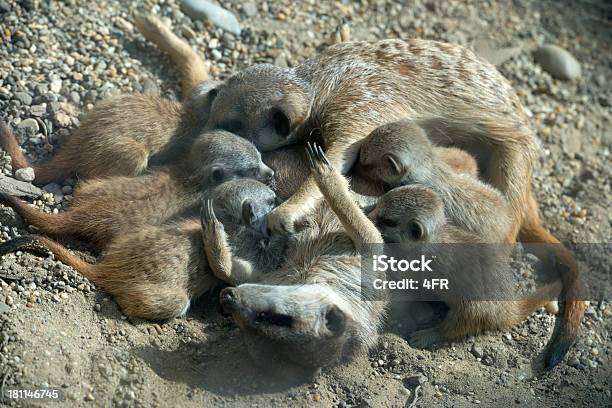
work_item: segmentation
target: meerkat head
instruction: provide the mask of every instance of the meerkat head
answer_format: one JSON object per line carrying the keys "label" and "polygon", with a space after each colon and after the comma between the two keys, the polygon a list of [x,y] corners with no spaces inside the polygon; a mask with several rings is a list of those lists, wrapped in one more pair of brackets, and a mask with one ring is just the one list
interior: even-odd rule
{"label": "meerkat head", "polygon": [[395,188],[383,195],[379,200],[376,206],[368,215],[379,230],[386,243],[415,242],[428,242],[436,235],[440,227],[446,223],[443,202],[437,193],[430,189],[419,185],[411,185]]}
{"label": "meerkat head", "polygon": [[351,346],[353,334],[360,331],[354,327],[356,323],[346,311],[347,309],[339,295],[327,287],[319,284],[282,285],[242,284],[237,287],[224,289],[219,296],[224,310],[232,315],[242,332],[248,351],[257,364],[282,373],[289,368],[293,372],[300,371],[307,375],[338,360]]}
{"label": "meerkat head", "polygon": [[254,231],[267,235],[267,215],[280,203],[274,191],[269,187],[258,181],[250,179],[235,179],[224,183],[215,188],[210,195],[210,199],[212,199],[214,211],[220,221],[224,224],[239,225],[243,225]]}
{"label": "meerkat head", "polygon": [[422,182],[431,178],[431,164],[435,159],[433,147],[424,130],[413,121],[404,120],[383,125],[371,132],[361,144],[359,158],[359,165],[364,174],[375,180],[384,182],[390,188],[415,182]]}
{"label": "meerkat head", "polygon": [[219,130],[202,133],[194,142],[187,160],[192,171],[191,181],[205,187],[216,186],[226,181],[241,178],[248,178],[260,181],[272,186],[274,182],[274,171],[263,162],[260,153],[252,143],[231,133]]}
{"label": "meerkat head", "polygon": [[308,113],[310,102],[309,93],[305,82],[296,76],[292,70],[278,67],[267,64],[259,64],[250,67],[230,77],[225,83],[209,90],[209,97],[212,101],[207,125],[207,129],[222,129],[234,133],[251,141],[262,151],[269,151],[290,144],[294,141],[297,127],[304,121]]}

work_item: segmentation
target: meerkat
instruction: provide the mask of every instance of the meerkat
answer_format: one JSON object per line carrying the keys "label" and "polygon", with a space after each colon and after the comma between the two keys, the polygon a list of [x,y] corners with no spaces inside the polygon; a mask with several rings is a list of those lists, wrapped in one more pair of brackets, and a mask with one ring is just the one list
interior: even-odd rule
{"label": "meerkat", "polygon": [[[99,261],[93,265],[73,254],[60,244],[44,236],[22,236],[0,245],[0,254],[22,249],[53,253],[57,259],[73,268],[97,286],[111,294],[128,317],[161,321],[184,315],[192,300],[222,282],[215,277],[215,270],[210,268],[206,253],[211,243],[203,237],[202,224],[209,225],[209,221],[192,218],[175,223],[160,225],[142,225],[134,232],[117,236],[110,243]],[[228,244],[240,259],[242,271],[231,275],[230,284],[242,283],[240,279],[254,279],[257,273],[272,270],[283,260],[284,239],[271,239],[261,231],[262,220],[276,204],[276,195],[269,187],[255,180],[239,179],[225,182],[214,190],[210,196],[220,223],[228,238]]]}
{"label": "meerkat", "polygon": [[[366,216],[352,198],[345,178],[333,168],[320,147],[309,145],[309,155],[313,175],[325,199],[338,217],[349,235],[364,248],[377,244],[392,244],[409,243],[420,244],[414,253],[436,255],[436,276],[446,276],[452,284],[464,287],[463,291],[435,291],[436,295],[449,306],[449,313],[438,327],[417,331],[410,338],[411,344],[422,347],[443,341],[456,340],[488,330],[498,330],[510,328],[525,320],[529,315],[561,293],[561,282],[557,281],[543,286],[534,293],[520,300],[506,300],[515,299],[509,267],[509,257],[507,251],[488,247],[489,242],[471,231],[447,224],[445,202],[438,192],[426,185],[418,184],[396,187],[382,196],[373,210]],[[502,300],[475,300],[469,296],[478,296]],[[448,244],[460,244],[458,250],[450,248]],[[479,284],[484,286],[476,289],[472,287]],[[484,280],[494,284],[485,285]],[[405,247],[408,254],[410,247]]]}
{"label": "meerkat", "polygon": [[508,231],[511,227],[510,208],[501,193],[472,176],[458,173],[437,154],[440,148],[435,149],[424,129],[409,119],[383,125],[371,132],[362,142],[357,165],[373,179],[381,181],[390,188],[416,183],[431,188],[443,200],[443,207],[450,222],[459,227],[476,234],[483,242],[503,244],[508,236]]}
{"label": "meerkat", "polygon": [[261,155],[251,142],[224,131],[206,132],[197,138],[189,154],[177,164],[165,166],[147,174],[136,177],[116,176],[84,181],[77,186],[71,206],[65,211],[53,214],[43,212],[14,197],[0,194],[0,202],[14,208],[28,224],[33,225],[41,233],[55,235],[74,235],[86,239],[101,249],[113,238],[122,232],[134,230],[144,224],[158,224],[174,217],[183,217],[197,206],[201,195],[223,182],[236,178],[252,178],[272,185],[275,172],[262,162]]}

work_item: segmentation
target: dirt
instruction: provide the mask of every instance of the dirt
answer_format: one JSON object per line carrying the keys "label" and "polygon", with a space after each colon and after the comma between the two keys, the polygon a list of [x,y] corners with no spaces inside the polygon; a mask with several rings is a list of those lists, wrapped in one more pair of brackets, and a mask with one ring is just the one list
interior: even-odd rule
{"label": "dirt", "polygon": [[[66,400],[57,406],[261,406],[389,407],[410,406],[526,406],[533,407],[586,406],[612,406],[610,365],[612,306],[604,299],[591,299],[578,341],[562,364],[550,372],[541,372],[534,364],[552,332],[554,317],[542,309],[511,331],[485,334],[430,350],[413,349],[404,338],[420,321],[437,318],[439,310],[429,304],[403,303],[396,306],[376,348],[352,361],[324,369],[316,378],[296,383],[296,379],[270,377],[253,365],[243,345],[236,324],[220,313],[214,292],[199,300],[186,317],[158,325],[127,320],[109,295],[96,289],[76,272],[49,257],[20,253],[6,255],[0,264],[0,387],[4,389],[51,387],[60,389]],[[181,13],[178,1],[170,0],[139,5],[162,15],[213,63],[220,78],[251,63],[264,61],[292,65],[320,50],[342,15],[348,16],[354,38],[419,37],[438,39],[467,45],[486,34],[498,46],[521,46],[520,54],[500,66],[500,71],[512,82],[529,111],[542,146],[541,160],[535,171],[534,186],[546,226],[573,249],[583,244],[601,244],[597,262],[588,262],[609,272],[610,212],[610,107],[612,100],[610,7],[606,2],[466,1],[396,3],[392,1],[349,2],[257,2],[257,15],[248,18],[239,2],[225,1],[221,4],[236,13],[243,27],[242,38],[232,38],[208,24],[195,23]],[[48,3],[4,1],[10,11],[0,11],[0,117],[15,126],[27,118],[39,118],[44,125],[18,131],[28,154],[35,159],[46,157],[78,123],[77,114],[109,94],[161,90],[163,96],[176,98],[180,88],[171,63],[130,26],[130,13],[136,6],[117,1]],[[534,62],[529,50],[541,43],[555,43],[569,50],[582,65],[582,77],[571,81],[555,80]],[[28,232],[11,211],[1,207],[0,218],[2,240]],[[50,211],[68,206],[73,181],[63,186],[64,197],[44,197],[34,203]],[[530,264],[535,261],[524,254],[514,263],[516,275],[531,279]],[[84,244],[68,240],[69,246],[94,259]],[[11,174],[9,157],[0,156],[4,174]],[[7,405],[42,405],[42,403],[4,400]],[[16,98],[18,92],[30,93],[31,104],[24,97]],[[54,89],[53,80],[62,79],[61,89]],[[610,280],[602,282],[610,296]],[[36,111],[44,103],[44,114]],[[590,273],[583,261],[583,273]]]}

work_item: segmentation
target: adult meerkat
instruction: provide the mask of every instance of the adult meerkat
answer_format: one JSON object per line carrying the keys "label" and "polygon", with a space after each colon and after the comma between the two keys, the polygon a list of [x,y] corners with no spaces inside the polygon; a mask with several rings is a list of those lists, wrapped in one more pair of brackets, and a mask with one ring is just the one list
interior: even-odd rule
{"label": "adult meerkat", "polygon": [[[441,290],[434,293],[451,308],[439,326],[413,333],[410,339],[411,344],[422,347],[448,340],[456,340],[488,330],[497,330],[510,328],[525,320],[528,316],[561,292],[561,281],[543,286],[526,298],[519,300],[512,300],[516,294],[512,282],[507,251],[485,245],[490,243],[471,231],[448,224],[446,218],[446,203],[439,193],[427,186],[416,184],[394,188],[382,196],[373,210],[366,216],[352,198],[345,178],[333,168],[321,149],[315,146],[309,149],[314,178],[324,197],[354,241],[360,242],[364,250],[374,251],[373,245],[382,243],[393,244],[409,243],[418,244],[416,248],[405,247],[407,253],[429,254],[435,256],[435,277],[444,276],[455,286],[465,286],[463,290]],[[381,240],[375,241],[378,237],[373,231],[379,231]],[[498,300],[476,300],[485,297]],[[483,285],[476,289],[472,285]],[[466,277],[471,278],[463,283]]]}
{"label": "adult meerkat", "polygon": [[[44,236],[23,236],[0,245],[0,255],[19,249],[26,249],[53,253],[58,260],[72,267],[100,288],[111,294],[127,316],[151,320],[164,320],[184,315],[193,299],[220,283],[209,266],[206,250],[211,243],[203,237],[201,224],[209,222],[191,218],[175,223],[160,225],[144,225],[134,232],[115,237],[109,244],[105,252],[97,263],[91,264],[73,254],[60,244]],[[226,182],[214,190],[211,195],[218,216],[228,237],[229,244],[235,253],[241,257],[242,273],[232,275],[230,283],[241,283],[240,279],[251,279],[258,273],[273,270],[283,258],[285,239],[271,239],[261,231],[266,214],[276,205],[276,195],[270,188],[254,180],[240,179]]]}
{"label": "adult meerkat", "polygon": [[371,132],[362,142],[357,166],[361,168],[362,172],[375,180],[381,181],[390,188],[416,183],[430,188],[437,193],[442,202],[446,217],[454,225],[476,234],[483,242],[494,244],[507,244],[515,241],[506,242],[511,225],[510,207],[500,192],[472,176],[458,173],[442,159],[423,128],[411,120],[403,120],[384,125]]}
{"label": "adult meerkat", "polygon": [[132,231],[145,224],[159,224],[173,217],[181,217],[196,207],[202,194],[225,181],[237,178],[252,178],[269,184],[273,182],[275,172],[262,162],[261,155],[251,142],[224,131],[205,132],[197,138],[187,156],[177,164],[167,166],[137,177],[116,176],[84,181],[77,187],[70,207],[65,211],[55,214],[45,213],[14,197],[0,194],[0,202],[14,208],[28,224],[35,226],[40,233],[55,235],[74,235],[89,240],[99,248],[103,248],[113,238],[119,234]]}

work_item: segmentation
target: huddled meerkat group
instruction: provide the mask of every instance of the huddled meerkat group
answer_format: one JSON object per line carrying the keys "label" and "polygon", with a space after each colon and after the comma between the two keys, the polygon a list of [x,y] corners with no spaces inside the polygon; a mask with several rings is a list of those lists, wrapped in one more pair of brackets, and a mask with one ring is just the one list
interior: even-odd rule
{"label": "huddled meerkat group", "polygon": [[[560,362],[576,338],[584,309],[576,264],[570,253],[541,224],[530,184],[537,144],[516,93],[495,68],[464,47],[426,40],[386,40],[371,42],[349,42],[345,24],[334,35],[338,43],[291,69],[262,64],[251,66],[222,82],[209,79],[207,63],[154,16],[135,16],[140,32],[170,56],[182,74],[183,103],[151,96],[133,95],[107,99],[90,110],[72,136],[47,163],[31,165],[7,125],[0,125],[0,144],[12,157],[13,169],[33,166],[37,185],[77,175],[81,180],[68,211],[47,215],[13,196],[0,196],[1,203],[12,207],[43,235],[26,235],[0,245],[0,254],[20,248],[49,251],[112,295],[128,316],[160,321],[183,315],[193,299],[220,284],[230,285],[220,292],[220,303],[243,331],[246,346],[257,363],[288,372],[309,373],[374,345],[388,306],[387,296],[361,290],[379,274],[362,268],[361,257],[371,244],[418,243],[431,250],[435,244],[509,244],[517,241],[547,244],[538,257],[553,259],[559,278],[521,300],[501,301],[439,296],[450,308],[440,326],[414,333],[409,341],[420,346],[516,325],[549,300],[560,296],[562,306],[544,361],[550,369]],[[441,257],[448,268],[473,268],[496,278],[500,292],[508,291],[508,250],[489,256],[474,252],[458,259]],[[75,235],[92,242],[103,252],[97,264],[87,263],[48,236]]]}

